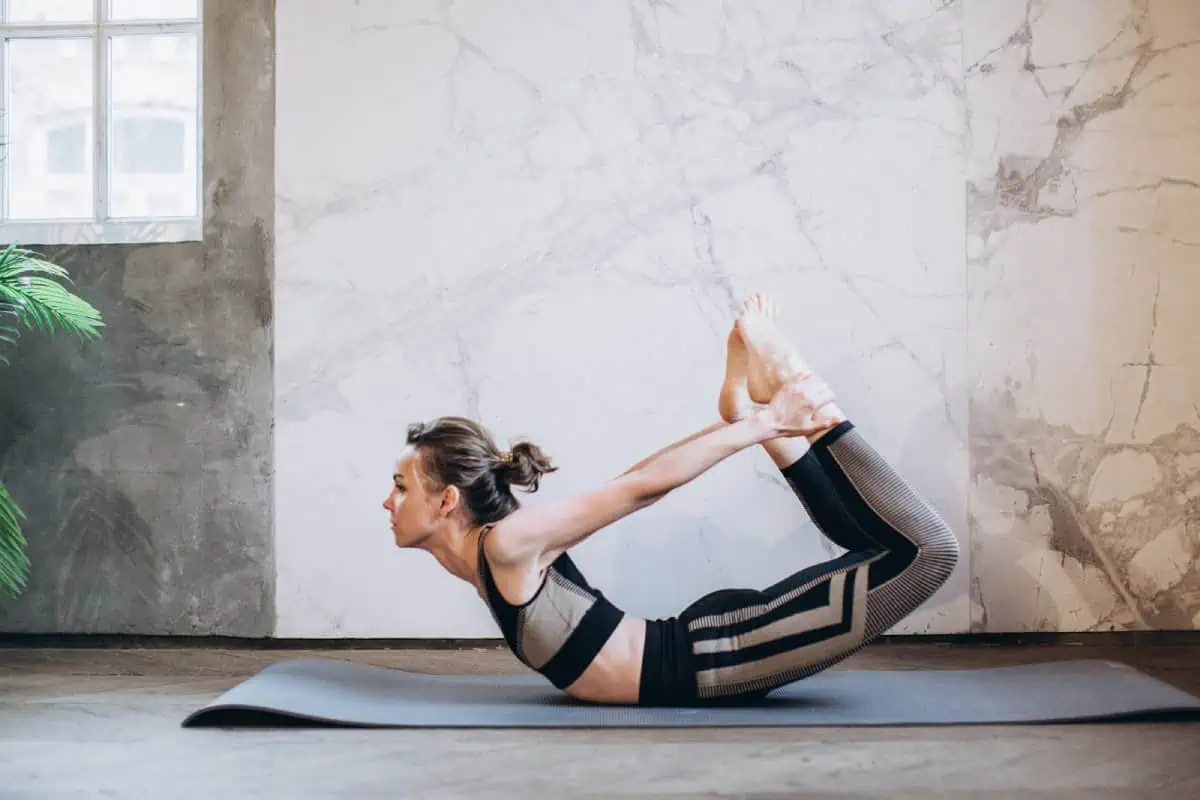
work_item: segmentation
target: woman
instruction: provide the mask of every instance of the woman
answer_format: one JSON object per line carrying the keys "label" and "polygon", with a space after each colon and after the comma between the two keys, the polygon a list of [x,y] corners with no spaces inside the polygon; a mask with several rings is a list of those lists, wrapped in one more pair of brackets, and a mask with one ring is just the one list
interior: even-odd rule
{"label": "woman", "polygon": [[[555,469],[539,448],[527,441],[501,453],[482,426],[453,416],[411,426],[386,507],[397,546],[427,550],[447,571],[472,584],[489,607],[516,658],[571,696],[589,702],[676,706],[757,697],[844,660],[916,609],[946,581],[957,562],[958,546],[951,529],[865,442],[837,407],[827,386],[807,367],[776,326],[772,304],[756,294],[747,300],[728,340],[726,377],[718,403],[722,421],[645,459],[608,484],[560,502],[523,509],[513,495],[513,487],[536,492],[542,475]],[[763,445],[817,525],[846,555],[802,570],[763,590],[731,589],[710,593],[668,620],[645,620],[624,613],[587,582],[568,555],[569,549],[602,528],[657,501],[731,455],[753,445]]]}

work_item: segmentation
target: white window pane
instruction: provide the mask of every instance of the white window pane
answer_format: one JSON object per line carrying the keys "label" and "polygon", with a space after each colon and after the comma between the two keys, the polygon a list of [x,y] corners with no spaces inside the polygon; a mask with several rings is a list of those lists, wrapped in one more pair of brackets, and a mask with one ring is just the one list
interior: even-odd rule
{"label": "white window pane", "polygon": [[94,0],[8,0],[8,21],[15,23],[46,22],[81,22],[92,21],[95,7]]}
{"label": "white window pane", "polygon": [[109,19],[116,21],[125,21],[151,19],[159,20],[194,19],[198,17],[199,5],[198,0],[110,0]]}
{"label": "white window pane", "polygon": [[8,68],[10,86],[9,135],[6,149],[9,216],[14,219],[67,219],[90,218],[93,214],[93,40],[79,39],[16,39],[9,41]]}
{"label": "white window pane", "polygon": [[111,217],[164,217],[191,216],[197,213],[198,148],[197,133],[198,56],[196,35],[120,35],[111,39],[111,106],[110,137],[111,147],[109,212]]}

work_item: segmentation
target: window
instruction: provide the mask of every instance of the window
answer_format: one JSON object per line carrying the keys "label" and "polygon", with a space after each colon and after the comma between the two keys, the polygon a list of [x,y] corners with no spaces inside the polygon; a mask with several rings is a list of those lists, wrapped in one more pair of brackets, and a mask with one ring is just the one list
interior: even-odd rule
{"label": "window", "polygon": [[83,174],[86,168],[86,129],[84,123],[80,122],[49,129],[47,133],[47,171],[52,174]]}
{"label": "window", "polygon": [[153,242],[198,240],[201,236],[201,0],[0,0],[0,243],[40,244]]}

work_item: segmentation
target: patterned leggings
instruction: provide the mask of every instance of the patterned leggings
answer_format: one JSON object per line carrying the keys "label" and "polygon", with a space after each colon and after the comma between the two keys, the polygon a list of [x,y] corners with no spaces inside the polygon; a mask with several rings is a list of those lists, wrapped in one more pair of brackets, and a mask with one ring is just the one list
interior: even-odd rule
{"label": "patterned leggings", "polygon": [[678,617],[685,633],[699,700],[760,696],[780,686],[817,673],[852,655],[919,607],[944,584],[957,564],[959,548],[953,532],[847,421],[823,437],[797,462],[782,471],[816,525],[829,539],[848,552],[840,557],[802,570],[764,590],[731,589],[714,592],[693,603]]}

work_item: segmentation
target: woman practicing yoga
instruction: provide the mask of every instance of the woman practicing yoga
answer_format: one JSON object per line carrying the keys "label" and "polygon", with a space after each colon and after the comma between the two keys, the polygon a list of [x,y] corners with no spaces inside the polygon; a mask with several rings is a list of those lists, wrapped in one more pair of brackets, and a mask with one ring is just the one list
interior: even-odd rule
{"label": "woman practicing yoga", "polygon": [[[520,507],[512,489],[537,490],[540,476],[555,469],[538,447],[525,441],[502,453],[485,430],[473,421],[451,416],[412,426],[386,502],[397,547],[425,549],[448,571],[473,585],[490,609],[515,657],[571,696],[589,702],[676,706],[763,696],[775,688],[823,670],[856,652],[920,606],[948,579],[956,564],[959,548],[951,530],[863,439],[837,406],[827,385],[809,369],[775,324],[773,305],[760,294],[747,299],[728,339],[726,377],[717,402],[721,421],[652,455],[607,484],[565,500],[538,507]],[[587,582],[566,551],[602,528],[660,499],[752,444],[764,446],[819,529],[847,554],[802,570],[763,590],[727,589],[710,593],[668,620],[644,620],[624,613]]]}

